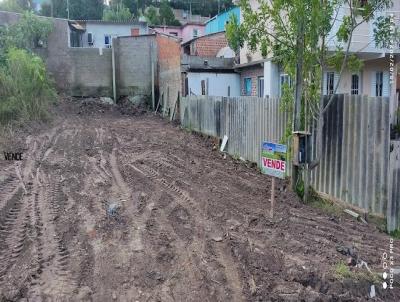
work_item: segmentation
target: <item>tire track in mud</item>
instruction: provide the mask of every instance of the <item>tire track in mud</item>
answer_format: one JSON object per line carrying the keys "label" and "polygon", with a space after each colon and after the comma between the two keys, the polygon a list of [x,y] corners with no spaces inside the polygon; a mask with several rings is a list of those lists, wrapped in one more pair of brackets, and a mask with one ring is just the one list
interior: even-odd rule
{"label": "tire track in mud", "polygon": [[42,175],[42,181],[43,185],[40,187],[39,192],[35,197],[34,210],[37,259],[39,264],[36,271],[35,278],[37,281],[33,282],[33,287],[32,292],[35,296],[66,298],[71,296],[72,292],[76,289],[77,285],[69,269],[70,255],[70,251],[63,241],[62,235],[58,232],[56,222],[61,212],[60,210],[66,206],[62,191],[59,177],[54,175]]}
{"label": "tire track in mud", "polygon": [[14,256],[13,258],[14,252],[20,248],[20,243],[18,234],[15,228],[21,223],[20,218],[21,220],[20,214],[22,207],[23,188],[17,188],[1,210],[0,215],[0,282],[0,286],[5,281],[5,277],[14,261],[13,262]]}
{"label": "tire track in mud", "polygon": [[[195,259],[197,252],[204,253],[205,249],[205,240],[207,236],[204,232],[217,233],[215,227],[212,222],[206,219],[197,218],[203,216],[195,201],[189,196],[189,194],[172,183],[168,182],[165,178],[161,177],[159,173],[151,167],[147,165],[143,162],[139,168],[133,164],[128,164],[128,166],[147,177],[152,181],[162,184],[165,189],[175,197],[173,201],[167,207],[162,209],[163,222],[162,225],[164,226],[171,224],[169,217],[173,214],[175,210],[181,208],[190,214],[194,227],[197,228],[198,236],[204,237],[200,240],[192,240],[188,242],[179,235],[179,231],[172,226],[170,233],[174,233],[177,238],[177,249],[186,251],[183,262],[192,264],[196,263]],[[227,252],[227,247],[225,243],[215,243],[213,245],[217,253],[215,261],[221,265],[224,269],[228,287],[231,291],[231,301],[244,301],[243,290],[243,286],[241,282],[236,264],[229,252]],[[156,167],[165,166],[162,160],[155,162]],[[199,277],[192,275],[193,280]],[[188,273],[192,273],[192,269],[188,269]]]}
{"label": "tire track in mud", "polygon": [[[110,162],[111,170],[113,178],[113,194],[118,198],[122,205],[122,206],[128,214],[134,215],[136,211],[135,210],[135,203],[137,206],[137,200],[134,200],[134,197],[129,187],[125,181],[120,171],[118,166],[117,155],[116,156],[117,149],[113,147],[113,151],[110,155]],[[131,248],[133,248],[133,251],[139,251],[143,249],[141,230],[145,227],[143,221],[135,220],[130,221],[133,225],[133,229],[131,241]]]}
{"label": "tire track in mud", "polygon": [[0,183],[0,211],[5,207],[7,202],[9,198],[15,194],[15,190],[19,187],[18,180],[18,178],[12,174],[11,175],[7,175],[4,180]]}

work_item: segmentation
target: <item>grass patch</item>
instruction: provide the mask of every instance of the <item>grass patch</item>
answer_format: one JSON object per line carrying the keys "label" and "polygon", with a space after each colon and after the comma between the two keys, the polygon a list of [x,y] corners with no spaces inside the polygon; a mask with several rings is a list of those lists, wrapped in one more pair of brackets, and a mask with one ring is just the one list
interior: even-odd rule
{"label": "grass patch", "polygon": [[312,191],[308,202],[307,204],[315,208],[320,209],[325,213],[336,216],[337,217],[343,216],[343,208],[336,204],[331,201],[324,199],[317,195],[315,191]]}
{"label": "grass patch", "polygon": [[400,239],[400,230],[396,229],[398,230],[393,231],[389,233],[390,236],[396,239]]}
{"label": "grass patch", "polygon": [[0,124],[6,125],[17,120],[29,120],[44,121],[49,119],[48,109],[51,103],[55,102],[56,98],[56,92],[54,88],[53,83],[49,78],[44,63],[42,59],[21,49],[12,48],[6,53],[6,65],[0,68]]}
{"label": "grass patch", "polygon": [[364,281],[377,284],[378,283],[382,280],[380,274],[374,272],[370,272],[364,268],[359,268],[355,267],[354,266],[352,271],[349,266],[343,261],[341,261],[335,265],[333,269],[333,274],[335,278],[341,281],[348,279],[356,281]]}

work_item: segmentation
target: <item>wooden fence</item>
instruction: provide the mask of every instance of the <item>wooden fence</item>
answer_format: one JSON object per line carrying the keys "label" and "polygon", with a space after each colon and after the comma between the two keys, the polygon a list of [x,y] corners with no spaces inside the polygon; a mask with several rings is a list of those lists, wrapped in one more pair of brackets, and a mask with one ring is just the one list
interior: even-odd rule
{"label": "wooden fence", "polygon": [[[361,96],[337,95],[325,115],[323,131],[322,151],[320,165],[311,172],[311,184],[317,192],[329,198],[344,202],[354,207],[363,209],[368,212],[387,217],[389,231],[400,227],[400,202],[399,198],[400,194],[400,166],[399,151],[394,151],[389,165],[390,142],[389,129],[389,103],[387,98],[376,98]],[[259,164],[260,160],[261,143],[266,140],[285,144],[283,140],[287,124],[288,116],[280,110],[280,103],[278,98],[239,97],[233,98],[202,96],[189,96],[182,99],[180,107],[180,116],[182,126],[189,129],[222,139],[225,134],[229,137],[226,151],[230,154]],[[312,157],[315,158],[317,149],[315,126],[311,136],[312,148]]]}

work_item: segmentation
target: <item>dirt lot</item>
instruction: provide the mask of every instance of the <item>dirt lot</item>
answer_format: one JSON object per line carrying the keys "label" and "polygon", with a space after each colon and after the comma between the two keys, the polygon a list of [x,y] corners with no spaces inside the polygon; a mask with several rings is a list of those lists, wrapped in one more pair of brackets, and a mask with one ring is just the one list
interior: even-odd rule
{"label": "dirt lot", "polygon": [[[287,188],[287,182],[279,181],[275,219],[270,219],[267,214],[270,191],[270,179],[251,168],[214,150],[211,140],[185,131],[153,114],[125,115],[117,109],[86,102],[80,104],[64,100],[59,106],[51,126],[38,132],[16,136],[9,146],[23,149],[23,162],[1,162],[0,173],[0,301],[278,301],[367,301],[371,283],[355,276],[361,275],[367,268],[351,268],[351,275],[341,280],[335,275],[337,264],[348,259],[336,250],[337,245],[355,246],[359,257],[375,272],[382,272],[382,254],[389,251],[389,237],[370,224],[366,225],[347,217],[336,217],[301,203]],[[381,284],[376,282],[376,301],[400,301],[400,288],[383,290]],[[400,241],[394,240],[394,258],[400,260]]]}

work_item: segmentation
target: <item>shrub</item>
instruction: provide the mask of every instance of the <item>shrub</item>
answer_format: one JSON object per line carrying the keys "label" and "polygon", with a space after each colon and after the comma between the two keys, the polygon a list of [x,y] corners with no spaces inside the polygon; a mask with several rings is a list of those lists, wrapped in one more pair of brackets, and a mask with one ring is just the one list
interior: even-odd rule
{"label": "shrub", "polygon": [[51,102],[55,101],[56,97],[56,92],[52,81],[48,76],[45,65],[41,58],[22,49],[10,48],[5,55],[5,64],[0,67],[0,123],[4,125],[13,120],[19,119],[30,120],[44,120],[48,118],[48,107]]}

